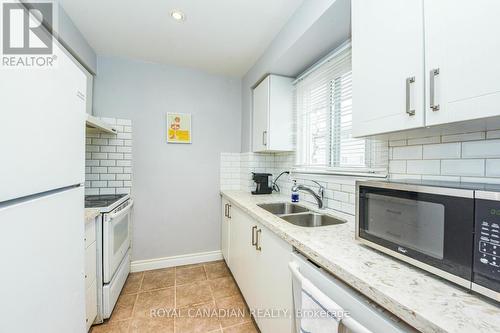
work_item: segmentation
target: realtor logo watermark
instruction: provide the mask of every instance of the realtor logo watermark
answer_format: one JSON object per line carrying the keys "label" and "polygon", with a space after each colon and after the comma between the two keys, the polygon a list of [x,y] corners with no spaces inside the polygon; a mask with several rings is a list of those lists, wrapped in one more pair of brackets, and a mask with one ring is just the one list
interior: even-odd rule
{"label": "realtor logo watermark", "polygon": [[16,2],[2,1],[2,49],[3,53],[2,58],[2,67],[35,67],[39,68],[48,67],[53,67],[54,63],[57,58],[53,53],[53,37],[50,31],[46,27],[50,29],[54,26],[54,3],[45,1],[41,2],[36,1],[20,3]]}

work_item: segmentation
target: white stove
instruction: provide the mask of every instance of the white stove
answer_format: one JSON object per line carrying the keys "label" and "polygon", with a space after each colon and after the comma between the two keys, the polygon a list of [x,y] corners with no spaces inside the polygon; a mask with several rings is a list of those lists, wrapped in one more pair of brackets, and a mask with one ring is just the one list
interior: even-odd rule
{"label": "white stove", "polygon": [[98,208],[104,213],[109,212],[122,203],[129,199],[130,199],[130,195],[126,194],[118,194],[114,195],[85,195],[85,208]]}
{"label": "white stove", "polygon": [[85,197],[85,208],[99,208],[101,212],[101,218],[97,226],[97,240],[98,272],[97,276],[98,292],[98,315],[95,323],[101,323],[105,319],[109,318],[128,275],[130,271],[131,219],[131,209],[133,205],[133,201],[128,194],[122,194],[118,195],[93,195]]}

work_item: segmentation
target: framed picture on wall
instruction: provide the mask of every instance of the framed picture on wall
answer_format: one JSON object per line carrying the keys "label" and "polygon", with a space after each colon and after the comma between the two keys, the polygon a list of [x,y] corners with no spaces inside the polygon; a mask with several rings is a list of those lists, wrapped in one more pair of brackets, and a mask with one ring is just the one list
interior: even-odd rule
{"label": "framed picture on wall", "polygon": [[167,113],[167,143],[191,143],[191,114],[183,113]]}

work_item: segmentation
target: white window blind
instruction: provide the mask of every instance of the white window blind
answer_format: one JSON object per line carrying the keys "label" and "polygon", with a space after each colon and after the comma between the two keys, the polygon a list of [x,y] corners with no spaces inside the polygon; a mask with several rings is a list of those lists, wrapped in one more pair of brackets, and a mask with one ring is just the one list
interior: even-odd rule
{"label": "white window blind", "polygon": [[[352,93],[351,52],[350,47],[346,47],[330,59],[313,70],[297,82],[296,87],[297,147],[297,168],[311,168],[344,171],[364,172],[373,171],[375,167],[381,167],[385,170],[384,165],[379,165],[383,160],[384,146],[368,140],[352,138]],[[377,154],[372,154],[375,147]]]}

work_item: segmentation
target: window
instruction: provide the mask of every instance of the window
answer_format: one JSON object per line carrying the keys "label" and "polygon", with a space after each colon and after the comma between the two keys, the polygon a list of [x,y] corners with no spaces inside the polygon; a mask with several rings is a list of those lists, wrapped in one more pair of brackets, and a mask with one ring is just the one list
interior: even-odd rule
{"label": "window", "polygon": [[332,57],[309,72],[297,81],[295,87],[296,99],[297,135],[297,168],[328,169],[332,171],[344,171],[362,172],[385,171],[387,152],[386,144],[378,141],[352,138],[352,88],[351,55],[350,46],[345,46],[339,51],[334,53]]}

